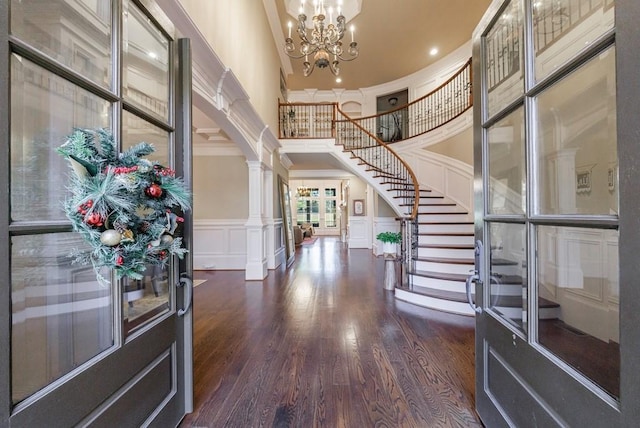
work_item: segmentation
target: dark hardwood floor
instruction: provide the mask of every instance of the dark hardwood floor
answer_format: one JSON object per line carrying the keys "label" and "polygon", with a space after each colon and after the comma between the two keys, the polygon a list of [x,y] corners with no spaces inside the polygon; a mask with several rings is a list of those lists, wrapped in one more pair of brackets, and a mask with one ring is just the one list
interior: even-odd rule
{"label": "dark hardwood floor", "polygon": [[371,251],[363,249],[349,250],[334,237],[322,237],[313,244],[298,247],[295,262],[289,270],[276,269],[263,281],[244,281],[244,271],[198,271],[194,276],[208,281],[194,289],[194,375],[195,411],[184,419],[181,427],[471,427],[481,425],[474,409],[474,318],[445,314],[396,301],[391,292],[383,290],[383,260],[372,256]]}

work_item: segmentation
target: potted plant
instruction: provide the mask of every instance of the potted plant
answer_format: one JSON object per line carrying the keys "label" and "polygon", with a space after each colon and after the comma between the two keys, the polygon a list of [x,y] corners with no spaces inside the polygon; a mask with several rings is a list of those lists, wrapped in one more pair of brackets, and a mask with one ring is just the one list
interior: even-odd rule
{"label": "potted plant", "polygon": [[386,254],[396,254],[396,246],[401,242],[402,236],[400,232],[381,232],[375,237],[383,243],[383,252]]}

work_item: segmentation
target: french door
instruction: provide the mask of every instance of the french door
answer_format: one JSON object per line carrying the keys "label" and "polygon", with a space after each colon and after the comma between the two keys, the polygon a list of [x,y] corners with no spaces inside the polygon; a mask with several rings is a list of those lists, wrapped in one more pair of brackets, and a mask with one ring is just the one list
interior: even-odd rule
{"label": "french door", "polygon": [[[8,0],[0,4],[0,64],[0,120],[1,174],[0,216],[2,238],[0,243],[1,301],[6,303],[0,314],[0,401],[0,426],[34,426],[176,426],[191,406],[191,258],[172,260],[166,269],[149,266],[142,281],[118,280],[112,275],[110,283],[98,282],[92,267],[72,264],[71,252],[87,248],[64,215],[62,203],[67,196],[68,165],[55,150],[75,128],[108,128],[113,134],[120,152],[142,141],[155,145],[149,158],[173,169],[191,187],[190,62],[188,40],[177,40],[171,23],[151,1],[119,0]],[[190,213],[186,213],[182,235],[187,249],[191,249],[192,223]]]}
{"label": "french door", "polygon": [[474,130],[476,233],[476,272],[467,281],[470,300],[475,281],[476,335],[476,408],[486,426],[557,426],[592,427],[637,426],[640,356],[638,352],[640,296],[637,290],[638,218],[637,164],[640,157],[638,109],[640,57],[636,54],[640,43],[636,23],[640,16],[639,2],[629,0],[494,0],[473,36],[474,92]]}

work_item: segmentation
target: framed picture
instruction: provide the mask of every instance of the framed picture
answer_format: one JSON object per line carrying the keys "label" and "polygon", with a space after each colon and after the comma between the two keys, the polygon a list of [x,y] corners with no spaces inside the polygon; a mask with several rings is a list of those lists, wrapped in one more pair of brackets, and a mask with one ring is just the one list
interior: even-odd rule
{"label": "framed picture", "polygon": [[364,199],[354,199],[353,202],[353,215],[356,216],[364,216],[365,214],[365,203]]}
{"label": "framed picture", "polygon": [[575,168],[576,170],[576,193],[580,194],[589,193],[591,192],[592,180],[592,171],[595,165],[595,164]]}

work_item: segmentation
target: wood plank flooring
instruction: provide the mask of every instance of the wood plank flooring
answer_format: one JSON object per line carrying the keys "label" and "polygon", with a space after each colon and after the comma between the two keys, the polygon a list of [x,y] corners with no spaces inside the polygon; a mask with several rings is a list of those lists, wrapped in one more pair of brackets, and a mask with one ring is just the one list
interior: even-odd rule
{"label": "wood plank flooring", "polygon": [[314,244],[298,247],[295,262],[289,270],[276,269],[263,281],[245,281],[243,271],[199,271],[193,276],[207,281],[194,290],[194,377],[195,411],[184,419],[181,427],[465,427],[482,426],[474,410],[474,319],[441,313],[395,300],[391,292],[383,290],[383,260],[372,256],[370,250],[346,248],[336,237],[321,237]]}

